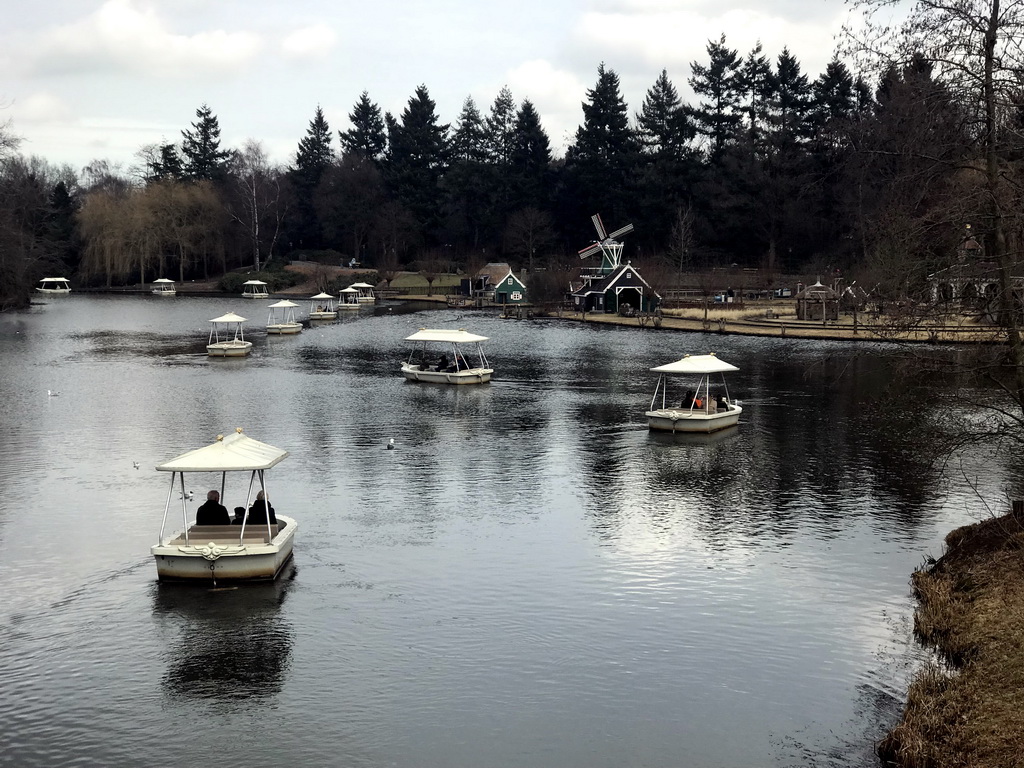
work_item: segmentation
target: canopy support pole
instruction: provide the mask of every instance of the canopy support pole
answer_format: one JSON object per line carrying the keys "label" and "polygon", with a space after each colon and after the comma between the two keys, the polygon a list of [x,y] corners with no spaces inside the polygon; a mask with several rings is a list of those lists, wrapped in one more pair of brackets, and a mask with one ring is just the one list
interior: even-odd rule
{"label": "canopy support pole", "polygon": [[[185,542],[186,546],[189,545],[189,526],[183,476],[184,478],[184,472],[178,473],[180,484],[180,488],[182,503],[183,522],[185,535]],[[173,474],[172,476],[172,484],[173,482]]]}
{"label": "canopy support pole", "polygon": [[162,543],[168,513],[174,487],[175,477],[173,472],[170,479],[170,483],[161,524],[158,543]]}

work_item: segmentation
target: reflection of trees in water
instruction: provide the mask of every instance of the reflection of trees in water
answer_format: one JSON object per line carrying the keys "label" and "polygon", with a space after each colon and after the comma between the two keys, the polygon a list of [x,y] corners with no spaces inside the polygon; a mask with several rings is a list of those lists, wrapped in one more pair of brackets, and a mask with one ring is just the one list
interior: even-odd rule
{"label": "reflection of trees in water", "polygon": [[290,568],[273,584],[242,585],[235,589],[212,589],[190,585],[159,584],[155,587],[154,612],[158,621],[179,631],[179,638],[168,651],[169,663],[163,682],[165,693],[172,698],[213,700],[222,703],[273,697],[281,691],[294,640],[292,628],[280,615],[280,608],[287,594],[288,585],[294,576],[294,568]]}

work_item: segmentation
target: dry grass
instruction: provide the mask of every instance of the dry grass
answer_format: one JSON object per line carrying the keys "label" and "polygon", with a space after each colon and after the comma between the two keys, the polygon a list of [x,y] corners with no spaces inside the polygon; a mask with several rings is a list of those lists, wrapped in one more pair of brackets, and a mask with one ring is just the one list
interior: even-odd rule
{"label": "dry grass", "polygon": [[915,616],[915,629],[922,641],[934,646],[944,661],[925,667],[910,686],[907,706],[900,724],[880,743],[878,751],[886,764],[910,768],[1007,768],[1024,765],[1024,526],[1009,515],[955,530],[947,538],[948,552],[929,570],[916,572],[912,583],[920,605]]}

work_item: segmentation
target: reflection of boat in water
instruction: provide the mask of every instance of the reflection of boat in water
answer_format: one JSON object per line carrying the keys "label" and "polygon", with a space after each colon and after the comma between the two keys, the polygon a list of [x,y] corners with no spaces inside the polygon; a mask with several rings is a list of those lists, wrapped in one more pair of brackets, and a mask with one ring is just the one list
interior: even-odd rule
{"label": "reflection of boat in water", "polygon": [[169,664],[163,680],[165,694],[190,701],[207,700],[220,706],[250,708],[253,700],[264,700],[277,695],[282,689],[294,642],[292,626],[282,617],[282,608],[294,576],[294,568],[289,564],[277,581],[251,585],[243,589],[210,589],[188,584],[159,584],[154,589],[154,617],[159,625],[173,631],[176,638],[169,648]]}
{"label": "reflection of boat in water", "polygon": [[648,439],[657,443],[676,445],[703,446],[715,446],[727,444],[739,436],[738,424],[710,432],[686,432],[678,431],[674,433],[660,430],[649,430]]}
{"label": "reflection of boat in water", "polygon": [[36,288],[37,292],[53,294],[66,294],[71,292],[70,282],[65,278],[61,277],[47,277],[41,279],[39,284]]}
{"label": "reflection of boat in water", "polygon": [[[489,382],[493,373],[484,354],[482,343],[489,338],[469,333],[464,330],[432,329],[421,329],[405,339],[415,343],[407,361],[402,364],[402,374],[407,380],[451,384],[475,384]],[[462,345],[476,345],[477,366],[471,366],[463,356]],[[427,360],[434,344],[438,344],[444,350],[435,364]],[[451,361],[446,355],[449,348],[452,355]]]}
{"label": "reflection of boat in water", "polygon": [[311,302],[309,314],[310,320],[333,320],[337,318],[337,311],[334,305],[334,295],[322,292],[311,297]]}
{"label": "reflection of boat in water", "polygon": [[[675,433],[680,432],[709,433],[736,425],[743,408],[729,398],[723,373],[739,369],[721,360],[712,352],[706,355],[688,355],[678,361],[649,369],[660,374],[647,416],[649,429]],[[689,377],[691,383],[696,380],[696,389],[689,389],[681,397],[677,391],[669,397],[669,381],[676,377]],[[717,375],[720,381],[712,388],[712,377]]]}
{"label": "reflection of boat in water", "polygon": [[266,329],[268,334],[286,335],[297,334],[301,332],[303,326],[295,319],[295,309],[299,306],[290,300],[284,299],[270,305],[270,313]]}
{"label": "reflection of boat in water", "polygon": [[176,296],[176,287],[174,281],[166,278],[161,278],[154,280],[151,290],[151,294],[162,296]]}
{"label": "reflection of boat in water", "polygon": [[207,347],[208,356],[215,357],[243,357],[249,355],[252,349],[252,343],[244,339],[242,324],[247,319],[231,312],[211,320],[212,325]]}
{"label": "reflection of boat in water", "polygon": [[[220,501],[225,504],[226,479],[229,472],[250,472],[245,508],[249,508],[256,483],[267,499],[265,473],[289,455],[287,451],[249,438],[239,428],[235,433],[220,437],[211,445],[189,451],[156,467],[158,471],[171,472],[171,480],[158,541],[150,550],[155,559],[159,578],[165,580],[218,582],[223,580],[250,581],[275,579],[292,556],[293,542],[297,524],[293,518],[276,516],[277,522],[273,524],[265,514],[262,521],[232,525],[195,525],[190,523],[186,502],[184,473],[220,473]],[[180,533],[165,534],[176,479],[180,486],[183,528]]]}

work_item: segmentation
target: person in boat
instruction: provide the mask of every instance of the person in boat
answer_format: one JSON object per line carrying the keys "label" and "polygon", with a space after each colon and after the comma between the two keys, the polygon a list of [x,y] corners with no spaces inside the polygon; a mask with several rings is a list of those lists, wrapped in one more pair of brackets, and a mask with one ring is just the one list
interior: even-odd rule
{"label": "person in boat", "polygon": [[440,372],[444,372],[448,367],[448,361],[446,353],[442,353],[440,357],[438,362],[437,369]]}
{"label": "person in boat", "polygon": [[724,395],[719,395],[717,399],[717,411],[723,412],[728,410],[728,406]]}
{"label": "person in boat", "polygon": [[216,490],[210,490],[207,495],[207,501],[197,509],[196,518],[196,525],[226,525],[230,524],[230,517],[228,511],[220,502],[220,493]]}
{"label": "person in boat", "polygon": [[680,407],[690,409],[694,404],[694,394],[692,390],[687,390],[681,402],[680,403]]}
{"label": "person in boat", "polygon": [[257,497],[253,504],[249,509],[247,520],[248,525],[261,524],[265,524],[269,521],[272,525],[277,523],[275,512],[267,499],[263,490],[258,492]]}
{"label": "person in boat", "polygon": [[231,519],[231,524],[236,525],[241,525],[245,518],[246,514],[246,510],[244,506],[239,506],[234,508],[234,516],[232,520]]}

